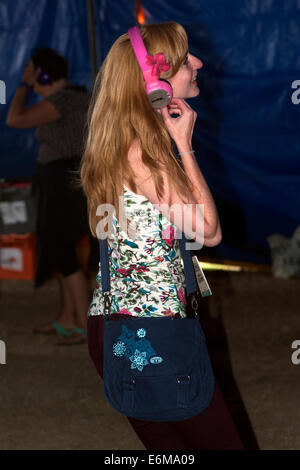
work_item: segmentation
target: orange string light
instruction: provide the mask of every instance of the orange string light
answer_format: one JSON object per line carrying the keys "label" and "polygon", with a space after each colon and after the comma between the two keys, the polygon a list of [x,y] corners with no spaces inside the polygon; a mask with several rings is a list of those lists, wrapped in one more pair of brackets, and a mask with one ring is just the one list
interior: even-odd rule
{"label": "orange string light", "polygon": [[135,15],[136,19],[139,24],[144,24],[145,22],[145,13],[142,5],[142,1],[140,0],[136,0],[135,3]]}

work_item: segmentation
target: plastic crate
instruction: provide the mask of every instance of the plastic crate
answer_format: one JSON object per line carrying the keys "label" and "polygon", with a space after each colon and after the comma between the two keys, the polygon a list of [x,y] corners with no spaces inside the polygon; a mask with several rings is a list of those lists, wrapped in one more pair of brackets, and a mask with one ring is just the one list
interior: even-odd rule
{"label": "plastic crate", "polygon": [[36,264],[36,237],[35,233],[28,233],[26,234],[14,234],[0,235],[0,279],[13,279],[34,280]]}

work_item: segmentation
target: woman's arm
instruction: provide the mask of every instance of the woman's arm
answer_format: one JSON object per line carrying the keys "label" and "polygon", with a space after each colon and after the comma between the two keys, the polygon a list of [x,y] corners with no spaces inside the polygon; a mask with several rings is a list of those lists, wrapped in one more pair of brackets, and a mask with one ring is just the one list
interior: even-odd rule
{"label": "woman's arm", "polygon": [[[174,187],[170,187],[166,172],[163,170],[159,171],[163,179],[164,194],[162,198],[158,197],[152,175],[148,167],[142,162],[142,152],[139,144],[136,140],[129,150],[128,159],[129,164],[134,174],[134,178],[138,191],[142,194],[173,224],[190,238],[195,239],[197,242],[206,246],[215,246],[221,242],[221,231],[217,213],[211,194],[203,176],[199,169],[196,160],[192,166],[191,162],[187,162],[186,171],[191,180],[192,184],[198,188],[197,192],[190,193],[187,203],[189,211],[181,196],[176,192]],[[197,204],[204,204],[204,215],[201,210],[197,209]],[[198,170],[197,177],[190,174],[195,172],[194,165]],[[178,150],[183,152],[186,146],[178,146]],[[197,194],[201,194],[200,199]],[[169,207],[169,197],[171,202]]]}
{"label": "woman's arm", "polygon": [[192,194],[196,204],[204,204],[204,237],[206,246],[214,246],[219,244],[222,239],[222,235],[220,223],[215,203],[210,190],[202,173],[199,167],[196,159],[193,153],[187,154],[182,152],[188,152],[192,150],[192,146],[185,144],[182,145],[178,143],[177,146],[178,152],[182,153],[181,158],[185,171],[193,186]]}
{"label": "woman's arm", "polygon": [[[192,137],[195,123],[197,116],[196,112],[182,99],[173,98],[169,106],[161,109],[162,116],[169,133],[175,142],[179,153],[182,153],[181,158],[185,171],[192,184],[191,198],[192,216],[187,218],[188,223],[192,225],[193,231],[197,231],[197,220],[201,228],[201,217],[204,219],[204,245],[209,246],[213,246],[217,245],[221,242],[222,236],[218,213],[211,193],[203,175],[197,163],[195,156],[191,153],[184,153],[192,151]],[[201,216],[201,210],[197,212],[197,205],[203,205],[204,212]],[[173,118],[171,114],[175,114],[179,117]]]}
{"label": "woman's arm", "polygon": [[61,115],[52,103],[47,101],[43,101],[27,108],[24,107],[26,97],[29,89],[25,86],[19,86],[17,89],[12,101],[7,115],[6,122],[7,125],[14,128],[27,128],[39,126],[59,119]]}
{"label": "woman's arm", "polygon": [[21,82],[26,84],[18,87],[13,98],[7,115],[6,124],[11,127],[16,128],[27,128],[39,126],[53,121],[58,119],[62,116],[51,102],[43,101],[37,104],[27,108],[25,108],[25,102],[28,92],[29,87],[34,85],[38,74],[38,70],[35,70],[32,60],[30,60],[23,73]]}

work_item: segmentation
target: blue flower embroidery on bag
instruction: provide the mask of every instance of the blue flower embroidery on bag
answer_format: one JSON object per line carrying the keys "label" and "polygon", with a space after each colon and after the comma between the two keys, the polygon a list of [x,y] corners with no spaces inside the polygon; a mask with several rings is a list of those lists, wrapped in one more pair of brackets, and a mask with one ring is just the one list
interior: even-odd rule
{"label": "blue flower embroidery on bag", "polygon": [[146,334],[146,330],[143,328],[137,329],[136,334],[139,339],[136,342],[135,336],[135,332],[122,325],[122,334],[118,337],[117,342],[113,344],[113,354],[119,358],[123,356],[131,362],[131,369],[136,369],[141,372],[146,365],[151,364],[160,364],[164,359],[156,355],[156,351],[152,347],[150,342],[145,338]]}
{"label": "blue flower embroidery on bag", "polygon": [[124,354],[126,349],[126,345],[123,342],[119,341],[113,345],[113,351],[114,355],[119,356],[117,357],[122,357]]}
{"label": "blue flower embroidery on bag", "polygon": [[150,363],[148,361],[146,358],[146,352],[141,352],[138,350],[136,350],[134,354],[135,355],[130,356],[129,358],[131,362],[131,369],[135,369],[136,368],[141,372],[146,365]]}
{"label": "blue flower embroidery on bag", "polygon": [[141,338],[146,336],[146,332],[145,329],[141,328],[138,330],[137,331],[137,336]]}

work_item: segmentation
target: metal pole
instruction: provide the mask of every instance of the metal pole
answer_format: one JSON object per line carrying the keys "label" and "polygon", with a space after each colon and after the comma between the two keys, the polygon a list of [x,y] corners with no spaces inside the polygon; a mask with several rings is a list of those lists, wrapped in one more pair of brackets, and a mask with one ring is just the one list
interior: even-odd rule
{"label": "metal pole", "polygon": [[95,32],[94,8],[94,0],[87,0],[88,25],[89,41],[90,50],[91,66],[93,81],[94,81],[98,72],[98,67],[97,50]]}

